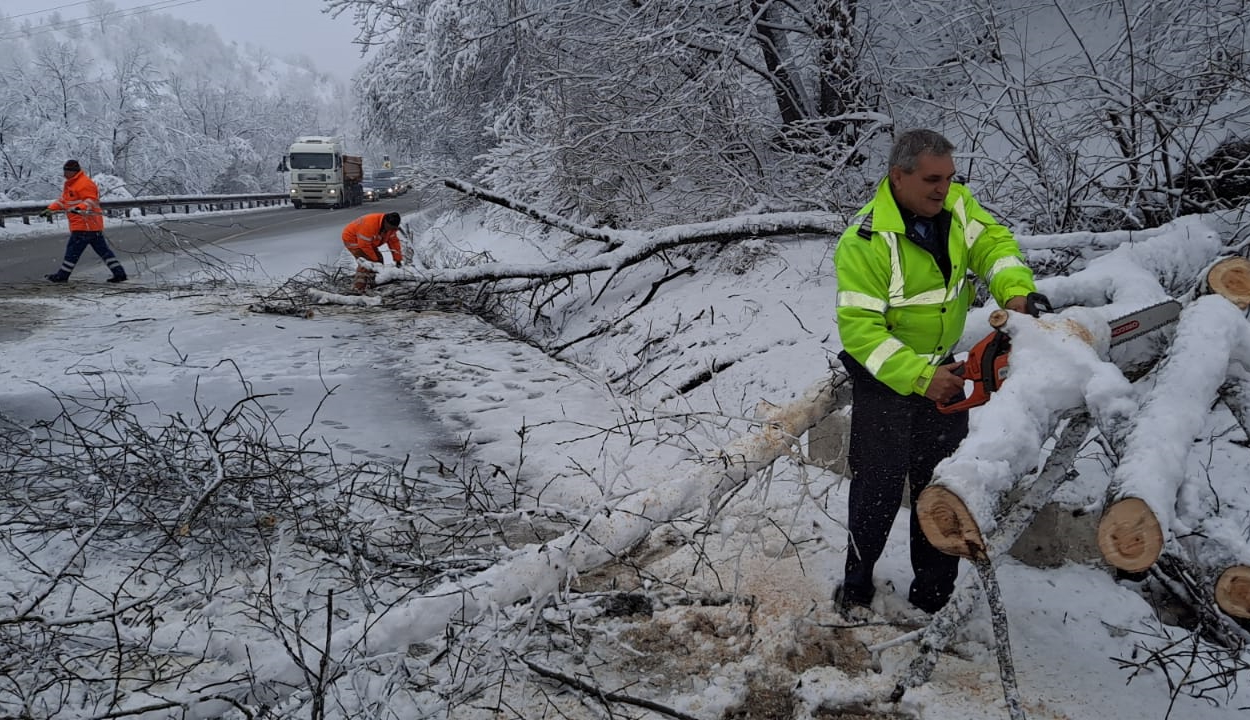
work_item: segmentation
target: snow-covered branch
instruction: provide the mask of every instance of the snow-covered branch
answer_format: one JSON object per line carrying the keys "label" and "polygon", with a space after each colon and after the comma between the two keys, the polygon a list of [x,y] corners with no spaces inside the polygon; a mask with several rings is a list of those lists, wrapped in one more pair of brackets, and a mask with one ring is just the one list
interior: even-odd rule
{"label": "snow-covered branch", "polygon": [[[617,506],[603,510],[581,528],[541,544],[527,546],[472,578],[447,583],[376,616],[370,616],[334,632],[330,653],[340,659],[350,652],[372,655],[387,653],[440,636],[452,620],[471,621],[483,613],[531,598],[540,599],[555,595],[572,575],[597,567],[628,551],[660,524],[707,507],[710,498],[762,470],[786,453],[802,434],[835,409],[849,403],[849,383],[825,379],[808,388],[799,398],[760,419],[761,428],[679,468],[672,468],[665,478],[639,484],[647,489],[624,498]],[[300,683],[300,670],[286,660],[257,668],[258,681]]]}
{"label": "snow-covered branch", "polygon": [[424,282],[443,283],[467,283],[525,279],[551,280],[604,271],[616,271],[633,265],[668,249],[699,243],[724,243],[752,238],[808,234],[837,236],[845,229],[847,220],[843,215],[823,212],[788,212],[746,215],[712,221],[668,226],[649,231],[594,228],[580,225],[558,215],[537,209],[521,201],[496,194],[461,181],[444,180],[449,187],[521,212],[539,221],[575,235],[604,243],[607,251],[593,256],[537,265],[522,265],[496,262],[455,269],[410,267],[398,270],[402,277]]}
{"label": "snow-covered branch", "polygon": [[[1046,278],[1039,281],[1038,286],[1057,307],[1078,305],[1090,307],[1105,307],[1103,313],[1107,321],[1140,307],[1171,298],[1182,288],[1189,288],[1221,250],[1222,243],[1219,233],[1197,220],[1181,219],[1161,228],[1155,233],[1142,233],[1143,241],[1121,244],[1106,255],[1093,259],[1085,269],[1072,275]],[[1183,235],[1184,241],[1178,242],[1178,235]]]}

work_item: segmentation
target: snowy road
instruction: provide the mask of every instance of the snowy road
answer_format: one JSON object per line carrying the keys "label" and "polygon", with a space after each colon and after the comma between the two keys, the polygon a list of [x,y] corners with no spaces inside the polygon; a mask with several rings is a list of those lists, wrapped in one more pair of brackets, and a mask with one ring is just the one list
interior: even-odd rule
{"label": "snowy road", "polygon": [[[164,415],[226,408],[247,395],[258,394],[280,432],[308,437],[345,460],[398,462],[411,455],[417,464],[430,464],[430,454],[445,455],[454,440],[417,396],[399,385],[393,369],[401,360],[372,326],[368,308],[343,309],[306,319],[248,312],[247,305],[301,269],[336,261],[342,249],[337,231],[347,212],[298,211],[287,209],[181,221],[180,227],[213,228],[202,236],[254,259],[241,287],[168,286],[176,277],[137,274],[133,281],[121,286],[104,283],[97,259],[89,256],[67,286],[38,282],[6,282],[0,286],[0,344],[5,360],[0,370],[0,413],[23,424],[56,416],[65,397],[123,396],[144,403],[154,422]],[[63,247],[62,235],[6,241],[6,253],[21,245]],[[387,210],[415,204],[399,199]],[[11,265],[2,272],[6,278],[20,271]],[[364,209],[371,212],[385,204],[377,202]]]}
{"label": "snowy road", "polygon": [[[342,227],[359,215],[374,212],[413,212],[421,200],[416,194],[342,210],[277,208],[207,214],[152,216],[132,220],[108,219],[104,233],[133,278],[142,283],[170,279],[195,268],[186,251],[199,248],[232,265],[260,266],[274,276],[294,256],[314,265],[336,255],[341,249],[339,238]],[[62,219],[54,226],[40,225],[24,228],[11,223],[22,236],[5,239],[3,243],[5,262],[0,267],[0,286],[12,286],[24,283],[43,283],[44,275],[55,270],[61,260],[69,230]],[[109,275],[98,258],[89,249],[80,261],[73,282],[102,282]]]}

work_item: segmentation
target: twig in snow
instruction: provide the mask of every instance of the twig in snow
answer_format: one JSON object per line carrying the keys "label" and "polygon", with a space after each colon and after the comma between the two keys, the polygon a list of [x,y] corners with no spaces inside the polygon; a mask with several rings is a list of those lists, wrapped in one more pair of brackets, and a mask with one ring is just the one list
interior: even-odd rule
{"label": "twig in snow", "polygon": [[579,679],[537,664],[527,659],[521,658],[526,666],[541,676],[558,681],[599,698],[602,702],[617,702],[632,705],[657,712],[681,720],[701,720],[696,717],[657,702],[612,691],[607,691]]}

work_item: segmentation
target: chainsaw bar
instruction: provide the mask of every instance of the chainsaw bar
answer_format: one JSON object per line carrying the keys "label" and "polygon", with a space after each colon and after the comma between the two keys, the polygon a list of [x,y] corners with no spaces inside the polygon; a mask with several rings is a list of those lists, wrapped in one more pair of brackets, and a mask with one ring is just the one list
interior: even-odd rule
{"label": "chainsaw bar", "polygon": [[1158,329],[1176,321],[1182,308],[1181,304],[1175,300],[1169,300],[1143,308],[1110,321],[1111,338],[1109,343],[1113,346],[1118,345]]}

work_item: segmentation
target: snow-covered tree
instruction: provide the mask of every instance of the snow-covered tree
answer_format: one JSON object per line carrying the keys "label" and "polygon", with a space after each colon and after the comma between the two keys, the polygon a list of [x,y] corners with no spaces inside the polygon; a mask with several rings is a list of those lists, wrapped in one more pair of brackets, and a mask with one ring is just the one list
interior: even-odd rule
{"label": "snow-covered tree", "polygon": [[[850,0],[629,2],[326,0],[327,10],[354,13],[365,41],[382,45],[369,70],[358,77],[367,132],[413,149],[431,171],[471,176],[502,193],[598,223],[683,222],[769,206],[853,208],[881,172],[889,136],[897,127],[934,126],[955,140],[964,159],[961,168],[988,200],[1040,230],[1147,226],[1228,199],[1231,192],[1221,178],[1239,174],[1246,105],[1245,38],[1240,1],[1212,0],[1181,4],[1159,0],[1029,3],[1012,0],[971,0],[953,13],[947,3],[913,0],[866,4]],[[1227,158],[1203,163],[1219,147]]]}
{"label": "snow-covered tree", "polygon": [[90,172],[120,176],[133,194],[280,190],[282,177],[274,171],[279,156],[295,136],[318,130],[347,135],[351,128],[344,83],[312,69],[311,63],[299,64],[277,60],[260,49],[224,43],[210,27],[195,25],[158,13],[118,13],[111,3],[100,1],[89,4],[89,24],[60,22],[54,13],[41,24],[0,19],[0,139],[0,192],[14,199],[51,197],[61,188],[60,163],[69,156],[79,159]]}

